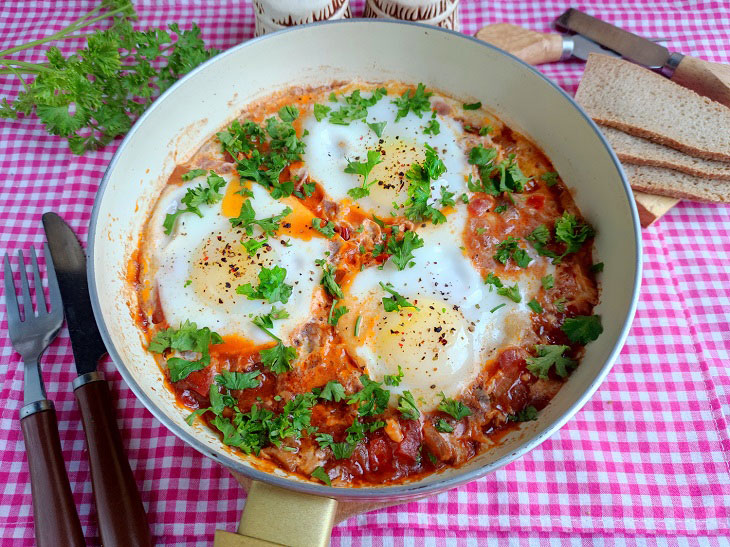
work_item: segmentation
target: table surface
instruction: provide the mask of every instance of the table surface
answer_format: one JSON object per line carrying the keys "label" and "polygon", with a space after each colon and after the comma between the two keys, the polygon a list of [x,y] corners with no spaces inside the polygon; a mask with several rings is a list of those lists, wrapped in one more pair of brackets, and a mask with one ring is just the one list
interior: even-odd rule
{"label": "table surface", "polygon": [[[333,545],[481,543],[487,538],[499,543],[541,543],[547,539],[576,543],[600,540],[607,544],[673,543],[678,535],[693,543],[720,544],[730,533],[730,374],[730,206],[684,202],[644,233],[644,275],[637,315],[625,346],[610,374],[589,403],[553,437],[522,458],[484,478],[429,499],[354,517],[333,529]],[[106,363],[125,443],[155,537],[160,545],[208,545],[216,528],[234,530],[245,496],[228,472],[169,433],[136,399],[110,363]],[[80,158],[70,153],[62,140],[48,135],[34,118],[15,121],[0,120],[0,249],[9,250],[42,245],[41,213],[50,209],[59,212],[85,240],[96,187],[118,143]],[[718,62],[730,62],[730,1],[648,0],[628,2],[583,0],[579,7],[631,31],[668,39],[670,48]],[[29,476],[17,415],[22,399],[22,367],[7,338],[0,336],[0,374],[4,404],[0,410],[0,545],[33,545],[33,522]],[[71,388],[73,361],[66,327],[45,354],[43,369],[48,394],[56,403],[64,455],[82,524],[91,546],[98,541],[84,437]],[[224,49],[252,36],[253,12],[247,1],[149,0],[135,2],[142,26],[198,22],[209,45]],[[48,35],[96,5],[96,0],[69,2],[5,0],[0,8],[0,49]],[[560,1],[461,1],[461,29],[470,35],[487,23],[506,21],[543,31],[570,4]],[[584,65],[574,62],[540,67],[569,91],[576,89]],[[14,96],[21,87],[10,77],[0,75],[0,96]],[[0,332],[7,328],[4,307],[0,313]],[[362,12],[362,0],[352,3],[355,15]]]}

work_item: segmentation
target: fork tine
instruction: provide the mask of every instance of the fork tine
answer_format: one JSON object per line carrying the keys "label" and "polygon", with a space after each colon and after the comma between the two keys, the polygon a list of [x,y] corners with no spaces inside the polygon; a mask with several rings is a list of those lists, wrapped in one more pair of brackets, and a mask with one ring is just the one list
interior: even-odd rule
{"label": "fork tine", "polygon": [[47,309],[43,287],[41,278],[38,266],[36,252],[34,246],[30,246],[30,255],[34,281],[34,285],[36,297],[36,306],[39,316],[47,313]]}
{"label": "fork tine", "polygon": [[46,275],[48,284],[51,310],[51,315],[63,314],[63,306],[62,299],[55,272],[55,269],[51,254],[47,242],[44,245],[44,251],[46,266]]}
{"label": "fork tine", "polygon": [[10,264],[9,255],[6,253],[4,257],[4,277],[5,299],[6,309],[8,320],[8,325],[10,330],[14,329],[20,322],[20,318],[18,305],[13,278],[13,272]]}
{"label": "fork tine", "polygon": [[18,259],[20,270],[24,315],[24,322],[35,316],[27,276],[27,270],[22,250],[18,250]]}

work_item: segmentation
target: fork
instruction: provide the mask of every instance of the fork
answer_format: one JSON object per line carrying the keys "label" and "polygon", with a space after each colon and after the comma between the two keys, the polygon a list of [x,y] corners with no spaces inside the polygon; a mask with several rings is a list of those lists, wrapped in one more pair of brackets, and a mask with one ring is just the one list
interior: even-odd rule
{"label": "fork", "polygon": [[25,442],[30,472],[36,543],[41,547],[63,545],[84,547],[85,543],[62,455],[56,415],[53,402],[47,398],[40,370],[40,358],[45,350],[58,333],[63,323],[63,311],[62,302],[48,246],[44,245],[51,310],[47,308],[35,250],[31,246],[30,255],[36,301],[37,312],[34,312],[23,253],[18,250],[18,261],[20,268],[23,320],[21,316],[9,258],[6,252],[4,259],[4,277],[5,301],[10,338],[14,349],[22,356],[24,371],[24,404],[20,411],[20,422]]}

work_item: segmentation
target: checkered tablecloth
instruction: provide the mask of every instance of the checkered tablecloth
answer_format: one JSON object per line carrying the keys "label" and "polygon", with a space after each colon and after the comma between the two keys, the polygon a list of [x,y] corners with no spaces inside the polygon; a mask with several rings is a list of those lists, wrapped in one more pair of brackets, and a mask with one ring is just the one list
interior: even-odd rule
{"label": "checkered tablecloth", "polygon": [[[730,402],[730,207],[684,202],[644,233],[644,278],[637,315],[627,343],[611,373],[590,402],[552,438],[521,459],[480,480],[432,498],[355,517],[333,529],[333,545],[532,543],[548,542],[619,544],[723,544],[730,535],[730,444],[728,425]],[[106,363],[123,436],[158,545],[207,545],[216,528],[233,530],[246,496],[228,472],[172,435],[136,399],[110,363]],[[34,118],[16,121],[0,120],[0,246],[4,251],[43,243],[40,215],[49,209],[59,212],[85,240],[96,187],[118,143],[81,158],[70,153],[62,140],[48,135]],[[718,62],[730,63],[730,1],[635,0],[630,2],[583,0],[576,6],[642,35],[668,38],[670,48]],[[22,400],[22,375],[18,357],[3,333],[0,344],[0,545],[33,545],[33,523],[29,475],[17,416]],[[70,343],[65,329],[45,354],[43,370],[49,395],[56,402],[62,446],[81,521],[91,546],[98,543],[84,437],[70,383],[74,376]],[[252,36],[254,15],[247,0],[138,0],[139,27],[198,22],[208,43],[223,50]],[[96,4],[95,0],[72,2],[5,0],[0,4],[0,49],[41,37],[66,25]],[[506,21],[547,32],[551,20],[572,4],[556,1],[461,1],[461,29],[470,35],[487,23]],[[571,92],[575,90],[584,66],[579,63],[559,63],[540,68]],[[11,77],[0,75],[0,96],[14,96],[21,86]],[[7,328],[4,307],[0,313],[0,333]],[[362,1],[352,2],[355,15],[362,12]],[[36,51],[23,59],[41,60]],[[69,52],[75,45],[69,41],[61,46]]]}

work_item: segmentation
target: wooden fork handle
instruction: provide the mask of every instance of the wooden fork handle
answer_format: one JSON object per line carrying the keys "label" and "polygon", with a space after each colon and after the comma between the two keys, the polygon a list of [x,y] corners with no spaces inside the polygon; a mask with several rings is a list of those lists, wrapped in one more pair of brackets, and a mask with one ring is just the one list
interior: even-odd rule
{"label": "wooden fork handle", "polygon": [[477,38],[496,46],[512,54],[531,65],[536,65],[560,60],[563,54],[563,37],[556,33],[543,33],[506,23],[499,23],[486,26],[481,29],[475,34]]}
{"label": "wooden fork handle", "polygon": [[125,454],[112,403],[111,395],[108,384],[100,372],[92,372],[78,377],[74,383],[74,391],[81,413],[84,431],[86,435],[93,491],[97,513],[101,542],[106,547],[145,547],[153,545],[146,515],[129,462]]}
{"label": "wooden fork handle", "polygon": [[24,436],[30,472],[36,543],[39,547],[51,547],[56,546],[81,547],[86,546],[63,459],[55,410],[50,400],[43,400],[26,406],[21,409],[21,428]]}

